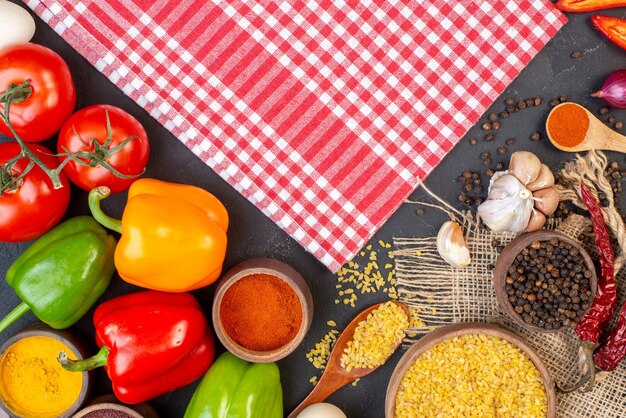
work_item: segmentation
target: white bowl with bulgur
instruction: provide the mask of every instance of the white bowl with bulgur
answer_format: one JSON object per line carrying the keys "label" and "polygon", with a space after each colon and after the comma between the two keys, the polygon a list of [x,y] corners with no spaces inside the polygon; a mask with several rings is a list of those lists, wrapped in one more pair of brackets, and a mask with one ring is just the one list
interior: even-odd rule
{"label": "white bowl with bulgur", "polygon": [[385,411],[385,418],[448,416],[463,417],[478,413],[482,417],[556,418],[556,396],[554,383],[540,357],[525,341],[515,334],[495,324],[477,323],[463,323],[443,327],[429,333],[410,347],[396,366],[387,389]]}

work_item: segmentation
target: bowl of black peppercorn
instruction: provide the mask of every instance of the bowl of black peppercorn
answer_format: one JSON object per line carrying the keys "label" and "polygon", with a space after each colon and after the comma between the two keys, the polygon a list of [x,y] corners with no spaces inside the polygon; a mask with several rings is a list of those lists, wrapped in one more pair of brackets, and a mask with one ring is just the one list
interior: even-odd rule
{"label": "bowl of black peppercorn", "polygon": [[579,242],[557,231],[540,230],[519,235],[506,246],[499,255],[493,273],[493,279],[498,303],[505,313],[517,323],[527,329],[540,332],[555,332],[569,326],[573,327],[580,321],[591,305],[596,291],[596,271],[592,259]]}

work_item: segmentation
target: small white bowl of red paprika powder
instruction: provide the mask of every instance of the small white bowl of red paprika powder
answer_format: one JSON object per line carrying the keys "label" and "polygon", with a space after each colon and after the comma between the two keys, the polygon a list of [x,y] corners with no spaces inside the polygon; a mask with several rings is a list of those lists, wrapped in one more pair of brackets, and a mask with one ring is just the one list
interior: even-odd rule
{"label": "small white bowl of red paprika powder", "polygon": [[310,328],[313,314],[313,301],[310,289],[301,275],[290,266],[277,260],[265,258],[259,258],[245,261],[231,268],[218,283],[212,307],[212,319],[216,334],[227,350],[245,360],[253,362],[274,362],[287,356],[297,348]]}

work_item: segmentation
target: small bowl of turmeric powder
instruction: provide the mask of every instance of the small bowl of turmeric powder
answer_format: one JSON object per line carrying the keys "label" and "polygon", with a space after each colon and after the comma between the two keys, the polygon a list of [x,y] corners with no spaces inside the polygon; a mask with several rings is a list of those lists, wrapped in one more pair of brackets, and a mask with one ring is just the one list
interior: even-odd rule
{"label": "small bowl of turmeric powder", "polygon": [[298,272],[290,266],[277,260],[265,258],[246,260],[235,266],[227,272],[219,282],[213,302],[212,317],[216,334],[226,349],[242,359],[252,362],[273,362],[285,357],[295,350],[309,330],[312,321],[313,303],[311,292],[306,282]]}
{"label": "small bowl of turmeric powder", "polygon": [[47,418],[70,417],[79,409],[86,399],[90,390],[91,380],[88,372],[79,373],[69,372],[63,369],[56,358],[60,351],[66,351],[73,359],[83,359],[88,352],[87,347],[78,334],[70,330],[57,330],[41,325],[35,325],[19,332],[7,340],[0,348],[0,409],[11,416]]}

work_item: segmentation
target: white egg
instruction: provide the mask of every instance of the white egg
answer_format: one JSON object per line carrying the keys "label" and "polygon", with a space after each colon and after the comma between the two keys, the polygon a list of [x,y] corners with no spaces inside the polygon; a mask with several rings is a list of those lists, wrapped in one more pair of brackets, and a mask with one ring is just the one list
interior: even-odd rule
{"label": "white egg", "polygon": [[300,412],[297,416],[297,418],[347,418],[345,414],[337,407],[331,404],[327,403],[317,403],[309,406]]}
{"label": "white egg", "polygon": [[0,0],[0,49],[10,45],[29,42],[32,38],[35,32],[35,21],[29,12],[18,5],[5,0]]}

